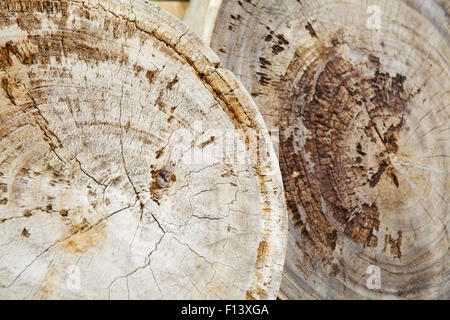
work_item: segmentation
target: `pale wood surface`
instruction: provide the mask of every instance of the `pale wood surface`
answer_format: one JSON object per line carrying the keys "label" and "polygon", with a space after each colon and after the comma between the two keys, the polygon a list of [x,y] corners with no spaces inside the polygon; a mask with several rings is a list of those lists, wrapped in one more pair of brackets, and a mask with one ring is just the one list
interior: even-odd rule
{"label": "pale wood surface", "polygon": [[[261,141],[268,137],[262,117],[246,91],[230,72],[220,67],[218,57],[183,24],[165,11],[143,1],[92,0],[78,1],[23,1],[8,0],[0,2],[0,74],[2,86],[0,90],[0,298],[5,299],[242,299],[270,299],[276,297],[281,279],[287,235],[285,203],[278,163],[272,146],[252,143],[251,134],[259,131]],[[239,156],[264,155],[264,160],[233,162],[213,158],[221,155],[222,149],[239,146]],[[190,160],[191,151],[202,152],[214,160]],[[220,139],[226,132],[235,133],[235,140]]]}
{"label": "pale wood surface", "polygon": [[[449,68],[450,48],[448,1],[357,1],[321,0],[247,1],[227,0],[222,2],[216,19],[203,29],[213,29],[210,43],[227,68],[235,72],[254,98],[269,128],[280,132],[280,161],[289,210],[289,239],[281,297],[291,299],[356,298],[360,299],[407,298],[450,298],[450,267],[448,218],[450,82]],[[371,264],[380,268],[381,289],[372,289],[367,287],[367,271]],[[373,4],[380,10],[380,29],[373,25]]]}

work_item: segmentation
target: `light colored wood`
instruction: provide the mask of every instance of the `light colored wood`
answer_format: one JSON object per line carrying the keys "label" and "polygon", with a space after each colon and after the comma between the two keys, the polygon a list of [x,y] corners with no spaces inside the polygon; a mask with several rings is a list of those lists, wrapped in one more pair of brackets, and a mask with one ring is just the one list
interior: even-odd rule
{"label": "light colored wood", "polygon": [[219,8],[221,4],[222,0],[195,0],[190,2],[183,19],[187,25],[191,27],[206,43],[210,43],[215,23]]}
{"label": "light colored wood", "polygon": [[152,1],[152,3],[161,7],[169,12],[173,14],[180,19],[183,19],[185,12],[189,2],[183,1]]}
{"label": "light colored wood", "polygon": [[[225,66],[237,75],[254,98],[270,130],[279,131],[279,154],[289,212],[289,239],[280,297],[291,299],[435,299],[450,299],[450,274],[448,213],[449,157],[450,77],[449,72],[450,42],[448,9],[445,1],[341,1],[337,0],[285,1],[255,0],[251,1],[223,1],[213,25],[204,29],[214,29],[210,43]],[[370,281],[373,270],[380,270],[380,289],[374,288]]]}
{"label": "light colored wood", "polygon": [[182,23],[164,10],[143,1],[114,0],[44,1],[7,0],[0,3],[0,214],[0,299],[272,299],[276,297],[281,279],[287,236],[287,220],[280,171],[272,145],[262,143],[269,138],[262,117],[247,92],[229,71],[220,67],[218,57]]}

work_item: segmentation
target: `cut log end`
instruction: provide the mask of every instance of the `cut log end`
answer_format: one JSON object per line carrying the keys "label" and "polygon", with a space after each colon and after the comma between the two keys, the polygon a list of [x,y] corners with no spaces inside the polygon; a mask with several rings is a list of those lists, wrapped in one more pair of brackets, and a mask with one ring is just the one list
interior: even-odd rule
{"label": "cut log end", "polygon": [[[267,135],[262,117],[252,116],[258,112],[243,88],[230,74],[218,67],[219,62],[214,53],[178,20],[144,1],[134,1],[131,8],[126,1],[21,1],[7,0],[0,3],[0,151],[0,297],[27,299],[109,298],[114,299],[210,299],[275,298],[280,283],[286,236],[286,221],[280,173],[272,147],[257,149],[267,153],[267,163],[222,161],[220,152],[224,146],[239,145],[239,154],[249,157],[253,152],[246,145],[246,135],[253,130],[258,131],[263,139]],[[232,117],[234,108],[241,111],[240,117]],[[227,132],[234,139],[223,140]]]}
{"label": "cut log end", "polygon": [[238,75],[255,100],[270,130],[279,132],[279,157],[290,220],[290,232],[281,297],[292,299],[315,298],[329,299],[368,298],[448,298],[450,293],[447,284],[449,275],[448,202],[446,187],[449,181],[448,142],[449,138],[448,67],[445,57],[449,56],[448,36],[449,20],[442,7],[436,1],[395,1],[395,8],[380,1],[363,4],[359,1],[284,1],[281,8],[278,1],[223,1],[212,29],[211,45],[225,65]]}

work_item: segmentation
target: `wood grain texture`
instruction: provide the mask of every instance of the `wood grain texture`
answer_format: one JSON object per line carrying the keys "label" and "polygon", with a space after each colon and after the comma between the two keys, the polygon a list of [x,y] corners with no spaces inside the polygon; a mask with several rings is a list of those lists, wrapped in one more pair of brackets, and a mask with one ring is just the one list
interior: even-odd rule
{"label": "wood grain texture", "polygon": [[[230,72],[220,67],[218,57],[180,21],[156,6],[140,1],[85,0],[81,1],[7,0],[0,3],[0,246],[0,298],[8,299],[274,299],[280,284],[287,238],[287,218],[279,166],[272,145],[262,143],[269,138],[261,115],[247,92]],[[226,148],[240,147],[224,154],[231,159],[220,158]],[[234,133],[233,139],[223,140],[230,133]]]}
{"label": "wood grain texture", "polygon": [[[289,240],[280,297],[292,299],[416,299],[448,299],[450,271],[448,219],[450,80],[448,61],[450,57],[450,34],[448,10],[445,1],[341,1],[337,0],[285,1],[229,0],[222,2],[213,27],[211,45],[223,63],[239,77],[255,100],[270,130],[279,132],[279,157],[289,214]],[[380,269],[380,289],[368,285],[373,267]]]}

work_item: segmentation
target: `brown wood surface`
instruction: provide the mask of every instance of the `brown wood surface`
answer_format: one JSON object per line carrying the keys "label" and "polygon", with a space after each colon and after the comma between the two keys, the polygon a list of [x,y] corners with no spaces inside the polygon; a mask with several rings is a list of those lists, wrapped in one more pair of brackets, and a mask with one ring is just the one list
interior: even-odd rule
{"label": "brown wood surface", "polygon": [[[449,192],[449,158],[450,74],[448,62],[450,58],[450,30],[447,1],[367,1],[313,0],[309,1],[223,0],[212,25],[203,26],[214,31],[208,39],[226,67],[235,72],[251,94],[262,113],[269,129],[279,133],[279,156],[289,214],[289,237],[281,297],[293,299],[321,299],[450,298],[449,278],[450,272],[448,216]],[[381,282],[379,289],[370,285],[373,270],[379,270]]]}

